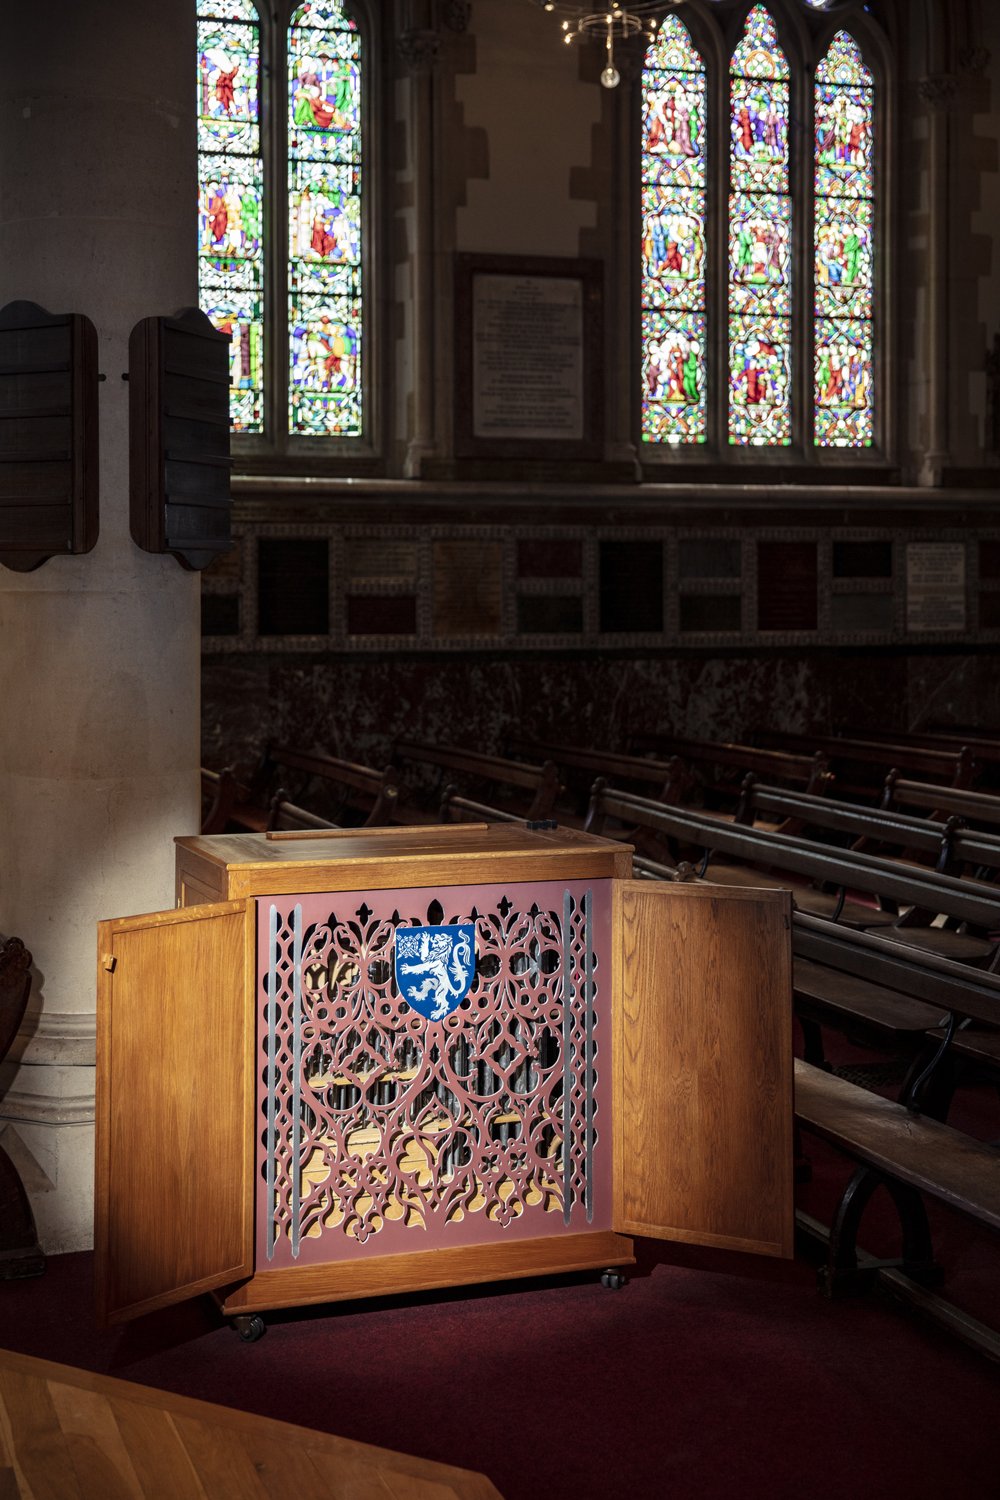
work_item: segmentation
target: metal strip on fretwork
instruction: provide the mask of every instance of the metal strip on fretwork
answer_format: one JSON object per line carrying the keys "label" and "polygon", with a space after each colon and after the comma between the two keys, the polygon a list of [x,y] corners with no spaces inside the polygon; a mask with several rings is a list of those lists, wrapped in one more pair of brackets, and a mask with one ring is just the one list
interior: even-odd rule
{"label": "metal strip on fretwork", "polygon": [[572,897],[568,890],[564,891],[562,932],[563,946],[562,958],[563,978],[562,992],[563,1008],[562,1042],[563,1062],[562,1120],[563,1124],[563,1217],[566,1224],[570,1222],[572,1207],[572,1136],[573,1046],[572,1037],[573,1015],[573,980]]}
{"label": "metal strip on fretwork", "polygon": [[592,893],[589,889],[585,894],[583,904],[585,936],[584,975],[583,991],[586,1021],[584,1066],[585,1070],[585,1118],[586,1140],[585,1204],[588,1223],[593,1220],[594,1094],[594,994],[593,971],[594,967],[592,913]]}
{"label": "metal strip on fretwork", "polygon": [[301,1062],[302,1040],[302,904],[296,904],[292,916],[293,938],[293,991],[292,1038],[293,1070],[290,1168],[292,1176],[292,1226],[291,1245],[293,1258],[299,1254],[301,1199]]}
{"label": "metal strip on fretwork", "polygon": [[267,1027],[266,1168],[265,1174],[267,1198],[267,1258],[272,1260],[276,1237],[275,1210],[276,1154],[276,1065],[277,969],[277,931],[278,915],[276,906],[272,903],[269,910],[268,962],[266,1015]]}

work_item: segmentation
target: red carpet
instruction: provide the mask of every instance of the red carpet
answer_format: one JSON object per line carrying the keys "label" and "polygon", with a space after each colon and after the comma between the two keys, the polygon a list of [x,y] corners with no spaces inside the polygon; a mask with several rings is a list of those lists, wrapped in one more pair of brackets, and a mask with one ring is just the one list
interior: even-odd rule
{"label": "red carpet", "polygon": [[[90,1255],[56,1256],[38,1280],[0,1283],[0,1345],[486,1472],[508,1500],[904,1500],[996,1500],[1000,1495],[1000,1368],[899,1308],[874,1297],[831,1304],[817,1293],[813,1266],[638,1242],[639,1265],[623,1291],[607,1291],[590,1275],[272,1315],[263,1341],[246,1345],[221,1321],[207,1298],[105,1333],[94,1325]],[[1000,1330],[1000,1238],[931,1204],[936,1246],[949,1298]],[[851,1169],[846,1160],[807,1136],[814,1180],[798,1189],[798,1204],[826,1222]],[[952,1122],[986,1140],[1000,1135],[1000,1098],[985,1085],[962,1090]],[[875,1197],[861,1237],[865,1249],[888,1254],[895,1250],[894,1223]],[[837,1062],[864,1061],[864,1054],[834,1041]]]}
{"label": "red carpet", "polygon": [[263,1341],[247,1346],[219,1322],[204,1300],[108,1333],[97,1332],[90,1307],[90,1255],[55,1257],[37,1281],[0,1284],[0,1343],[8,1347],[485,1471],[509,1500],[623,1500],[627,1497],[682,1497],[686,1500],[933,1500],[1000,1495],[1000,1369],[876,1300],[831,1304],[817,1295],[810,1266],[754,1262],[731,1255],[648,1249],[627,1288],[608,1292],[589,1277],[506,1285],[492,1292],[416,1298],[275,1317]]}

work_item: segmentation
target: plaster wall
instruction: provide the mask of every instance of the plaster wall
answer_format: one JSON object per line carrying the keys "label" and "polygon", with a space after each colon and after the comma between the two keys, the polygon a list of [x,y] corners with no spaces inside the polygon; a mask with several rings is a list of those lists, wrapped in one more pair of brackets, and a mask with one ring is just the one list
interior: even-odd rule
{"label": "plaster wall", "polygon": [[563,46],[554,17],[521,1],[514,8],[508,0],[473,0],[470,25],[476,44],[476,73],[456,77],[456,97],[463,107],[465,126],[489,131],[488,177],[468,182],[465,201],[456,208],[456,247],[459,251],[527,255],[573,256],[579,254],[581,233],[596,223],[596,204],[572,197],[573,172],[590,164],[591,128],[601,113],[600,86],[579,86],[580,53],[577,44]]}
{"label": "plaster wall", "polygon": [[70,1250],[90,1243],[95,1003],[95,924],[98,918],[172,906],[173,834],[195,829],[198,814],[199,580],[170,558],[145,555],[132,544],[128,527],[128,333],[137,319],[196,304],[193,88],[194,9],[182,0],[168,0],[151,10],[119,0],[54,0],[48,7],[4,7],[0,41],[0,302],[29,299],[54,312],[84,312],[97,327],[100,371],[100,537],[89,555],[55,558],[28,575],[0,568],[0,697],[7,709],[0,747],[0,798],[5,820],[0,878],[0,932],[21,936],[35,957],[32,1009],[0,1083],[0,1129],[27,1182],[44,1250]]}

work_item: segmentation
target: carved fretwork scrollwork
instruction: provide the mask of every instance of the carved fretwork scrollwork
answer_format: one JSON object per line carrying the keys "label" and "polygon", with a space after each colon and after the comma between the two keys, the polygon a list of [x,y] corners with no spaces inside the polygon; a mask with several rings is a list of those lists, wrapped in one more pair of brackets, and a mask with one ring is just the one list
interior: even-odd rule
{"label": "carved fretwork scrollwork", "polygon": [[592,1198],[597,1040],[590,904],[567,895],[561,912],[536,906],[520,911],[505,897],[480,910],[445,912],[444,922],[475,925],[476,970],[465,1000],[443,1020],[430,1025],[407,1004],[396,988],[393,962],[397,927],[426,922],[427,914],[344,906],[305,930],[298,971],[292,962],[299,938],[286,916],[280,916],[264,1023],[273,1060],[263,1112],[267,1120],[268,1244],[338,1258],[338,1246],[362,1245],[391,1226],[443,1233],[472,1217],[501,1231],[526,1215],[537,1218],[543,1234],[548,1214],[568,1223],[574,1205],[589,1217]]}

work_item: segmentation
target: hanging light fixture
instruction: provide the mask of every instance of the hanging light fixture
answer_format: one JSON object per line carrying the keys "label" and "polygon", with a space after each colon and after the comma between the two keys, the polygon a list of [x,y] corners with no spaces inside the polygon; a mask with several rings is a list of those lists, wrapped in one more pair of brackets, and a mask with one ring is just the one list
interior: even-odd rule
{"label": "hanging light fixture", "polygon": [[580,5],[561,0],[531,0],[540,8],[555,15],[561,25],[563,41],[568,45],[578,38],[594,37],[602,41],[605,49],[605,66],[600,76],[601,85],[609,89],[617,87],[621,77],[615,61],[615,49],[617,45],[643,33],[650,39],[654,37],[661,17],[667,12],[677,8],[685,0],[614,0],[603,10],[589,11]]}

